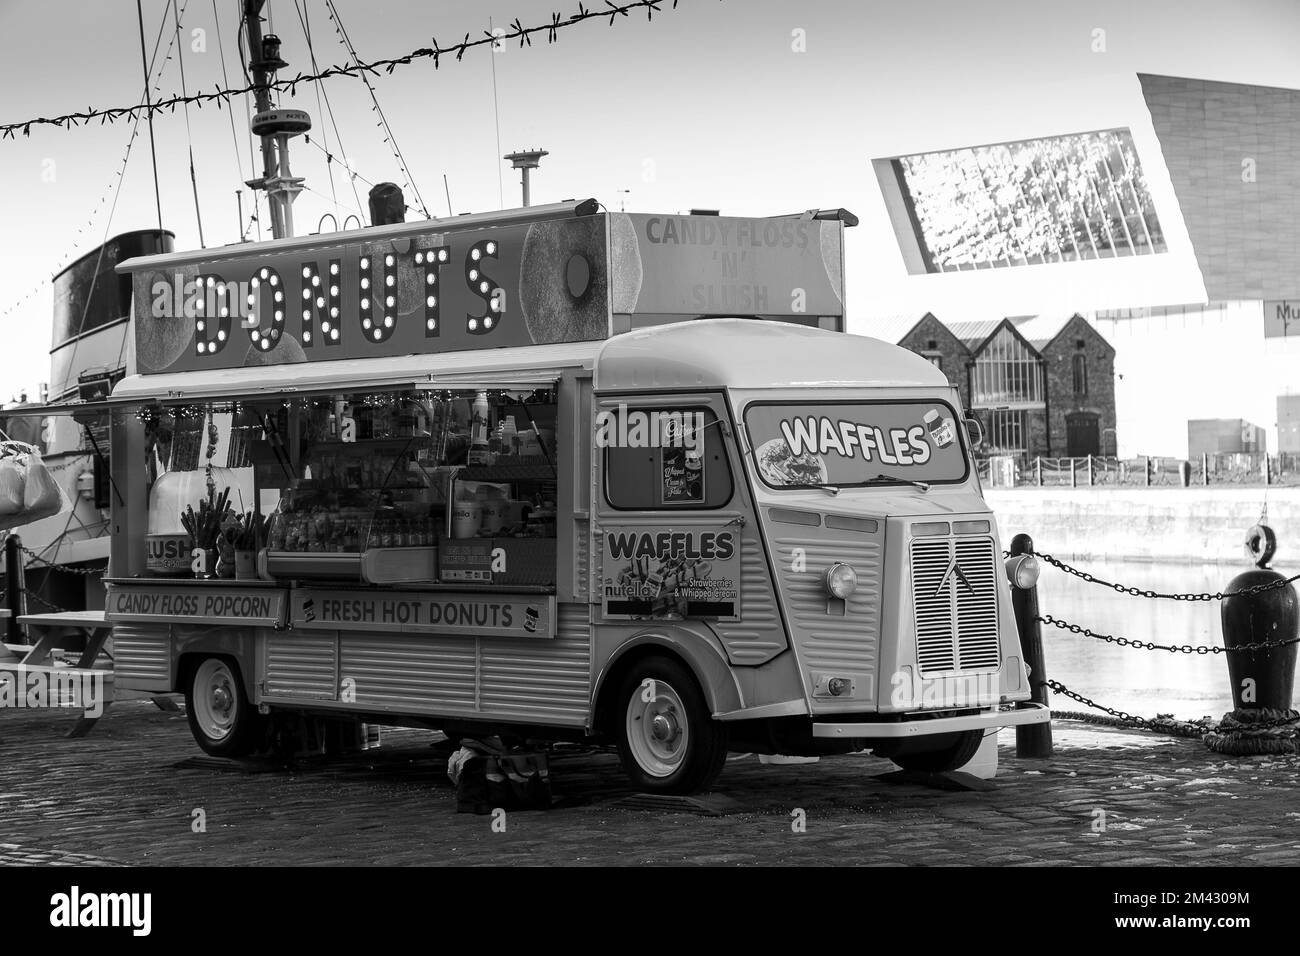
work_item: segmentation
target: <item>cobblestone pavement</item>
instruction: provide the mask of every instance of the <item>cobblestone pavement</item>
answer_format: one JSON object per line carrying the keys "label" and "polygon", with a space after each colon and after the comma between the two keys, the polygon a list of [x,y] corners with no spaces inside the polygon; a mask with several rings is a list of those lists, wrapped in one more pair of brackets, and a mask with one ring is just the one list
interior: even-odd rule
{"label": "cobblestone pavement", "polygon": [[[431,732],[386,729],[381,749],[294,771],[214,768],[192,742],[183,713],[166,713],[143,700],[118,702],[87,739],[64,738],[73,720],[67,711],[0,711],[0,864],[538,864],[616,864],[1109,865],[1300,864],[1300,761],[1293,757],[1223,758],[1197,742],[1063,723],[1056,726],[1057,756],[1045,762],[1015,758],[1013,731],[1004,731],[994,792],[951,792],[876,780],[893,765],[867,756],[828,758],[814,764],[765,766],[752,756],[734,756],[715,787],[730,812],[709,816],[685,805],[636,809],[617,805],[628,797],[616,756],[595,752],[569,752],[552,760],[553,788],[565,801],[557,810],[508,814],[505,832],[493,832],[491,817],[455,813],[455,795]],[[806,817],[806,832],[793,832],[800,809]]]}

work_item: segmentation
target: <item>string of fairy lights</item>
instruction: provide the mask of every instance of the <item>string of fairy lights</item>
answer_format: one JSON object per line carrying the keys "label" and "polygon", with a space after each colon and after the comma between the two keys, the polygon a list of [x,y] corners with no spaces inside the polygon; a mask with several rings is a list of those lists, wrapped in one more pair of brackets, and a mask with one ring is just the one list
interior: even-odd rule
{"label": "string of fairy lights", "polygon": [[[239,88],[221,89],[182,96],[176,95],[149,103],[107,108],[94,108],[53,117],[37,117],[15,122],[0,123],[0,139],[13,138],[18,133],[29,137],[33,128],[50,127],[69,129],[98,121],[101,125],[122,119],[166,111],[171,114],[178,107],[194,104],[200,108],[206,103],[215,103],[219,109],[228,107],[233,98],[262,89],[296,95],[299,86],[339,76],[380,75],[380,70],[390,75],[399,67],[430,59],[437,70],[444,58],[453,56],[458,63],[471,50],[482,46],[517,41],[520,47],[531,46],[534,35],[545,34],[548,44],[557,42],[559,31],[592,19],[607,18],[611,27],[622,17],[628,18],[633,10],[644,10],[649,21],[670,0],[630,0],[620,3],[604,0],[603,8],[588,8],[581,2],[573,14],[552,13],[550,22],[525,27],[518,17],[500,34],[484,30],[481,37],[473,40],[468,32],[460,42],[442,46],[434,36],[431,46],[420,48],[402,56],[334,66],[316,73],[300,73],[292,78],[274,80],[264,85],[254,84]],[[671,0],[671,9],[676,10],[679,0]]]}
{"label": "string of fairy lights", "polygon": [[[114,174],[96,202],[85,222],[76,229],[71,247],[56,260],[57,264],[52,274],[57,276],[76,258],[83,241],[83,236],[87,235],[110,197],[117,191],[124,176],[134,143],[139,134],[139,117],[135,121],[121,160]],[[5,318],[19,310],[45,289],[53,279],[50,275],[39,280],[31,290],[0,311],[0,319]],[[171,33],[163,59],[157,68],[155,92],[161,88],[161,79],[167,63],[171,61],[177,37],[175,33]],[[151,68],[157,60],[157,52],[163,33],[171,31],[160,30],[151,59]],[[189,0],[185,0],[181,8],[182,17]]]}

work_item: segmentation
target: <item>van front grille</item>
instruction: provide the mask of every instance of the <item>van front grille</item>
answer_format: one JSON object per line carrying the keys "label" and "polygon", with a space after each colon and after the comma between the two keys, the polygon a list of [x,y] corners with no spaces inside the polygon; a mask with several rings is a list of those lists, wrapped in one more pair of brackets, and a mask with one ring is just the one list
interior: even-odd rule
{"label": "van front grille", "polygon": [[997,669],[1000,665],[997,598],[999,568],[993,539],[982,538],[926,538],[914,540],[911,546],[911,565],[918,665],[923,676],[944,672]]}

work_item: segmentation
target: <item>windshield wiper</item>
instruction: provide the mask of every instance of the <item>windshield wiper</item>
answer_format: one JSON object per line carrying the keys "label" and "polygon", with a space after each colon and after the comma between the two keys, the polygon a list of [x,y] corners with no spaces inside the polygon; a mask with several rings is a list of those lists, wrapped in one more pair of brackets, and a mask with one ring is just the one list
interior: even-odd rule
{"label": "windshield wiper", "polygon": [[882,473],[879,473],[864,480],[863,484],[884,483],[891,483],[908,484],[917,488],[923,492],[927,492],[930,487],[929,483],[903,478]]}
{"label": "windshield wiper", "polygon": [[818,488],[826,491],[832,496],[838,495],[840,491],[840,486],[833,483],[815,482],[813,483],[800,483],[787,486],[793,488]]}

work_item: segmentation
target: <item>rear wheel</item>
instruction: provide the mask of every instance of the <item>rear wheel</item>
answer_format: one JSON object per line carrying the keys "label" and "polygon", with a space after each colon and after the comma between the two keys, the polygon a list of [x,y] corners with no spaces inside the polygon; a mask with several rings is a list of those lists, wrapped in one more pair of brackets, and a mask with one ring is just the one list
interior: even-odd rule
{"label": "rear wheel", "polygon": [[971,760],[980,747],[984,732],[979,729],[955,734],[946,734],[916,741],[909,741],[903,746],[907,749],[898,748],[892,753],[889,748],[880,747],[874,750],[875,755],[885,757],[906,770],[930,772],[941,772],[955,770],[963,766]]}
{"label": "rear wheel", "polygon": [[642,660],[627,673],[620,684],[614,713],[618,723],[618,746],[623,765],[634,786],[644,791],[671,794],[691,794],[707,788],[721,771],[727,756],[727,729],[713,719],[693,674],[681,663],[668,657],[652,657]]}
{"label": "rear wheel", "polygon": [[262,741],[266,722],[246,698],[236,665],[224,658],[212,657],[203,660],[195,667],[186,691],[187,720],[195,740],[204,751],[214,756],[233,758],[245,756],[253,752]]}

